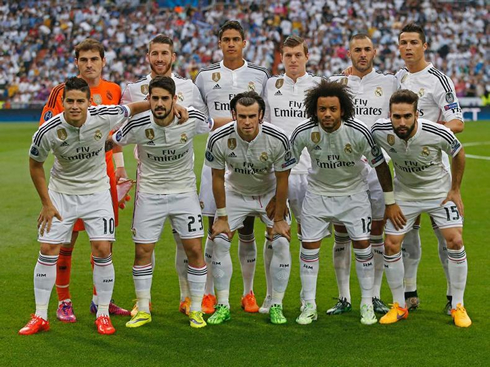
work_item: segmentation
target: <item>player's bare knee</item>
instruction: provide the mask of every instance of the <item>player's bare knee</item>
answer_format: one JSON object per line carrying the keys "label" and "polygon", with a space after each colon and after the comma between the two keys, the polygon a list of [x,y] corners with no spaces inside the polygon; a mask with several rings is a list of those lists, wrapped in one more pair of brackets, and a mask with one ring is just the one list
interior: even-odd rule
{"label": "player's bare knee", "polygon": [[108,257],[111,253],[111,246],[110,242],[102,241],[95,241],[91,243],[92,247],[92,252],[93,256],[97,257],[104,258]]}
{"label": "player's bare knee", "polygon": [[321,242],[322,241],[319,241],[315,242],[302,242],[302,247],[306,249],[316,249],[320,248]]}
{"label": "player's bare knee", "polygon": [[457,233],[456,233],[453,235],[446,239],[447,247],[448,249],[455,250],[460,250],[463,246],[463,240],[461,234]]}
{"label": "player's bare knee", "polygon": [[345,226],[336,224],[334,226],[335,231],[339,233],[347,233],[347,230]]}
{"label": "player's bare knee", "polygon": [[40,248],[40,252],[42,255],[49,256],[54,256],[58,255],[60,250],[60,246],[59,244],[55,244],[41,243]]}
{"label": "player's bare knee", "polygon": [[135,249],[135,264],[138,265],[142,265],[147,264],[151,261],[151,257],[153,252],[154,246],[154,244],[136,244]]}
{"label": "player's bare knee", "polygon": [[371,231],[371,235],[376,236],[382,235],[383,233],[384,225],[384,221],[381,220],[381,221],[376,220],[372,222]]}
{"label": "player's bare knee", "polygon": [[402,236],[392,236],[388,235],[385,239],[385,255],[389,256],[392,255],[396,254],[401,251]]}

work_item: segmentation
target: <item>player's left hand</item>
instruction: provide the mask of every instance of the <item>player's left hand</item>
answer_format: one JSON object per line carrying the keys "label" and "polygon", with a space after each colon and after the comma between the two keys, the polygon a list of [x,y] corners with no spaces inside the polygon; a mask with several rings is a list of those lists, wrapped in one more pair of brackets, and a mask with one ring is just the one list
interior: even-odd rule
{"label": "player's left hand", "polygon": [[188,110],[184,107],[178,104],[175,104],[174,108],[174,112],[177,117],[179,118],[178,123],[181,124],[187,121],[189,117]]}
{"label": "player's left hand", "polygon": [[273,227],[272,230],[272,235],[278,234],[286,238],[287,238],[289,242],[291,240],[290,227],[286,221],[284,220],[280,220],[278,221],[274,221]]}
{"label": "player's left hand", "polygon": [[117,167],[115,171],[116,182],[120,182],[118,181],[122,178],[128,178],[127,173],[125,169],[125,167]]}
{"label": "player's left hand", "polygon": [[455,204],[461,216],[464,217],[464,207],[461,195],[461,192],[458,190],[450,190],[446,198],[441,204],[443,207],[447,202],[451,201]]}
{"label": "player's left hand", "polygon": [[39,215],[38,220],[38,227],[40,230],[40,234],[44,236],[44,232],[49,233],[50,230],[52,225],[53,218],[56,217],[59,221],[63,220],[60,214],[54,205],[50,204],[46,205],[43,205],[43,206]]}
{"label": "player's left hand", "polygon": [[272,220],[274,220],[273,219],[275,215],[275,210],[276,198],[274,195],[270,200],[266,207],[266,211],[267,217]]}
{"label": "player's left hand", "polygon": [[119,208],[121,209],[125,209],[125,202],[127,202],[131,200],[131,196],[130,195],[126,195],[123,202],[119,202],[118,205]]}
{"label": "player's left hand", "polygon": [[398,205],[396,203],[391,205],[387,205],[385,209],[385,220],[390,220],[393,224],[395,228],[395,229],[400,230],[406,225],[406,218]]}

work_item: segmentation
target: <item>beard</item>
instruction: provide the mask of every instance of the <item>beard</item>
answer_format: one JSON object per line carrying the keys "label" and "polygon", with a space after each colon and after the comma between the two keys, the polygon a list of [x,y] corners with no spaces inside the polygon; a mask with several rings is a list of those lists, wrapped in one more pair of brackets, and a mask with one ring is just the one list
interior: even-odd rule
{"label": "beard", "polygon": [[151,70],[156,74],[154,75],[161,76],[165,76],[168,72],[172,66],[172,64],[168,64],[166,68],[164,69],[163,73],[161,73],[157,72],[156,68],[151,64],[150,63]]}
{"label": "beard", "polygon": [[[157,110],[152,110],[152,113],[155,119],[162,120],[166,119],[170,114],[173,110],[173,102],[171,106],[167,111],[165,108],[155,109]],[[155,113],[160,111],[164,111],[164,115],[162,116],[157,115],[157,114]]]}
{"label": "beard", "polygon": [[408,128],[407,127],[405,132],[400,132],[401,128],[398,128],[394,129],[395,134],[401,139],[406,139],[410,136],[414,129],[416,124],[416,122],[414,122],[412,126]]}

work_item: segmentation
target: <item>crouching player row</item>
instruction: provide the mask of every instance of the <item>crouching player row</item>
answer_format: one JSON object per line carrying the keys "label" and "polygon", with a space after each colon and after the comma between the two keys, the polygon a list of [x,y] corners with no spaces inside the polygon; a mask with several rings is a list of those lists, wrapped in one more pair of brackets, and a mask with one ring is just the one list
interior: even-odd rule
{"label": "crouching player row", "polygon": [[[19,334],[28,335],[49,329],[48,306],[51,293],[56,277],[56,266],[61,245],[70,241],[73,227],[77,219],[83,219],[90,241],[94,258],[93,282],[98,292],[98,307],[96,315],[97,331],[102,334],[113,334],[115,330],[109,318],[109,308],[115,280],[111,254],[111,244],[114,240],[115,222],[105,161],[105,147],[106,139],[113,128],[126,120],[132,115],[146,111],[149,107],[148,102],[131,103],[126,106],[103,106],[89,107],[91,95],[89,86],[84,79],[75,77],[67,80],[63,93],[63,102],[64,112],[46,121],[33,136],[29,161],[31,177],[41,200],[42,208],[38,219],[40,250],[38,260],[34,270],[34,287],[36,310],[27,325],[20,330]],[[43,164],[52,150],[55,158],[48,186],[46,182]]]}

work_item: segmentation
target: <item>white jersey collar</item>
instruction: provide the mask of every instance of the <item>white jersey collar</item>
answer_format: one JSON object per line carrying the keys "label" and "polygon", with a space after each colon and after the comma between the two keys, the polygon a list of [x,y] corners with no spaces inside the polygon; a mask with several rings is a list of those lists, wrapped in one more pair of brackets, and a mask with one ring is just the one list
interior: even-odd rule
{"label": "white jersey collar", "polygon": [[244,59],[243,58],[244,63],[241,67],[233,70],[228,68],[224,65],[224,60],[221,60],[220,63],[220,67],[224,70],[231,72],[235,72],[239,71],[248,67],[248,62]]}
{"label": "white jersey collar", "polygon": [[308,74],[306,71],[305,74],[301,76],[296,79],[296,82],[286,74],[284,74],[284,78],[288,83],[293,85],[296,84],[300,84],[304,81],[308,79]]}

